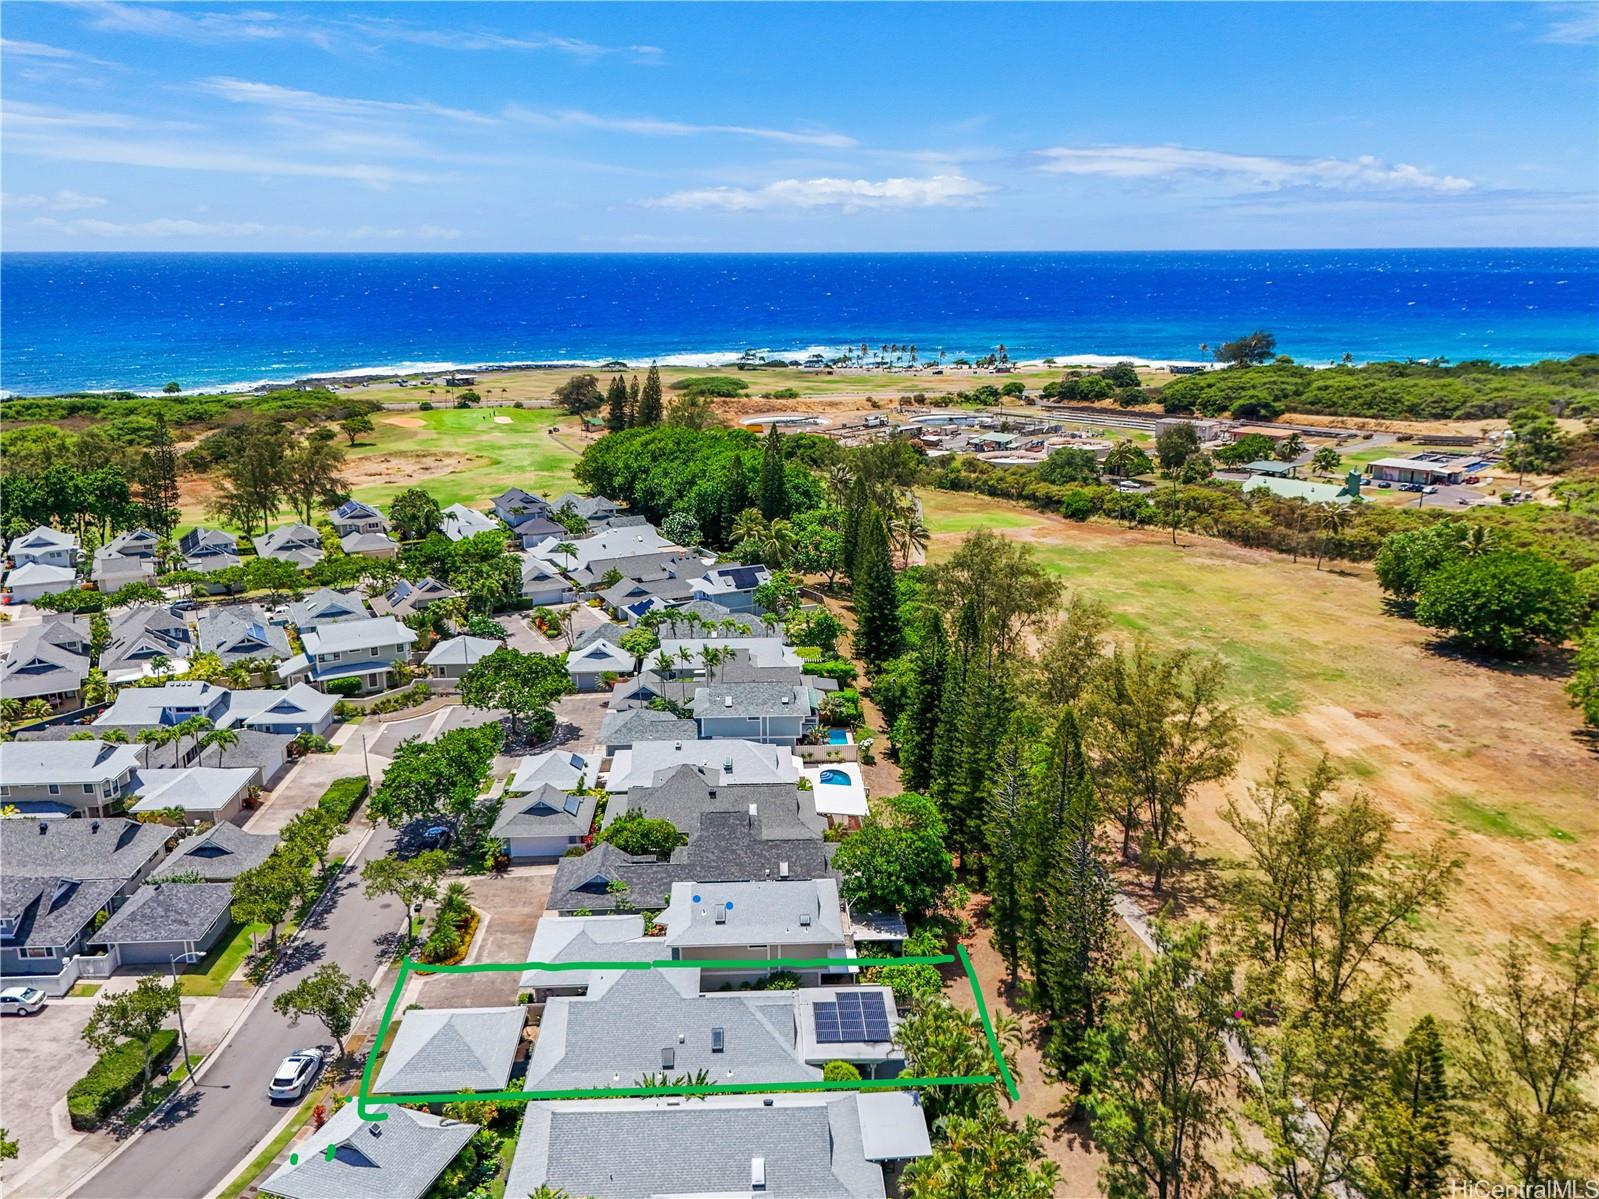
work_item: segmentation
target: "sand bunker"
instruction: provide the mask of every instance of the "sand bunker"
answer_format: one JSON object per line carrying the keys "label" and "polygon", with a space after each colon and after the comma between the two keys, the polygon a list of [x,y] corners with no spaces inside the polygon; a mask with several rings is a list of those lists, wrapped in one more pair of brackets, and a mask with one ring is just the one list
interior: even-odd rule
{"label": "sand bunker", "polygon": [[509,424],[513,423],[512,418],[500,415],[497,415],[493,417],[494,423],[501,424]]}
{"label": "sand bunker", "polygon": [[410,428],[426,428],[426,423],[419,418],[408,416],[392,416],[383,418],[384,423],[396,426]]}

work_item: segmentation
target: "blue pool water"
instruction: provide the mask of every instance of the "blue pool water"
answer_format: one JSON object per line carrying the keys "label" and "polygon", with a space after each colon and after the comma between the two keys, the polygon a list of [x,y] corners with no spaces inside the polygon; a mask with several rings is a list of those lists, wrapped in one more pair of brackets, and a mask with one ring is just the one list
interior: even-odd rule
{"label": "blue pool water", "polygon": [[1182,252],[820,254],[392,254],[6,253],[0,257],[1,388],[25,395],[85,389],[157,389],[172,379],[191,389],[294,379],[332,372],[502,363],[625,360],[693,365],[729,360],[747,348],[790,357],[849,345],[916,344],[923,358],[985,353],[1003,342],[1014,360],[1073,354],[1195,360],[1200,347],[1262,327],[1276,333],[1279,351],[1307,363],[1414,356],[1522,362],[1599,350],[1599,250],[1507,248]]}
{"label": "blue pool water", "polygon": [[832,745],[846,745],[851,744],[851,737],[848,729],[838,728],[832,728],[828,730],[828,743]]}
{"label": "blue pool water", "polygon": [[841,785],[848,785],[850,781],[849,776],[843,771],[835,769],[823,769],[819,774],[820,782],[824,784]]}

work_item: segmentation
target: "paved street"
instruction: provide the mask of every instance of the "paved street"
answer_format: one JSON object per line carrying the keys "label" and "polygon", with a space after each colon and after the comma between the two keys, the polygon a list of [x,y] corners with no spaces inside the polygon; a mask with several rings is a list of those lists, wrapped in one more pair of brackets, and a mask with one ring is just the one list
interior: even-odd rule
{"label": "paved street", "polygon": [[198,1199],[234,1173],[249,1149],[268,1133],[286,1110],[269,1104],[263,1091],[272,1071],[284,1055],[306,1044],[327,1044],[326,1031],[309,1021],[294,1029],[270,1007],[272,996],[290,987],[324,962],[337,962],[356,978],[371,979],[382,957],[391,952],[404,916],[393,899],[374,900],[363,897],[356,877],[361,863],[386,852],[394,836],[380,829],[348,871],[330,902],[308,921],[285,963],[286,971],[269,986],[269,995],[256,1007],[230,1043],[202,1074],[200,1084],[169,1109],[164,1120],[141,1135],[109,1165],[70,1193],[88,1199]]}

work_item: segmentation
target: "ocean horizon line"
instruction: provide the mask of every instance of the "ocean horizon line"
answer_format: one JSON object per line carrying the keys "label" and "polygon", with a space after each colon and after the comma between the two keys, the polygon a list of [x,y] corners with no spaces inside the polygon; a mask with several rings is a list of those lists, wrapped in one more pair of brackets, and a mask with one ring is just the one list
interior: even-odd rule
{"label": "ocean horizon line", "polygon": [[316,257],[500,257],[523,256],[556,257],[863,257],[1081,255],[1330,254],[1552,252],[1599,253],[1598,242],[1591,244],[1541,244],[1344,246],[1263,246],[1138,248],[1087,248],[835,249],[831,250],[619,248],[615,249],[456,249],[436,246],[401,249],[336,249],[322,248],[244,249],[102,248],[0,249],[0,258],[28,256],[135,256],[140,255],[258,257],[278,255]]}

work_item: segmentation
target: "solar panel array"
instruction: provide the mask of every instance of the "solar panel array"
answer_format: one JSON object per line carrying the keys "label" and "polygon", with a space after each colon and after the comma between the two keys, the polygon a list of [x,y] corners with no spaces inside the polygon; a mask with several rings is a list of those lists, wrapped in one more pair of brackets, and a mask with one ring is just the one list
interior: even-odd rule
{"label": "solar panel array", "polygon": [[876,991],[864,991],[859,993],[841,992],[834,1001],[813,1005],[817,1043],[886,1042],[890,1040],[890,1030],[883,993]]}

